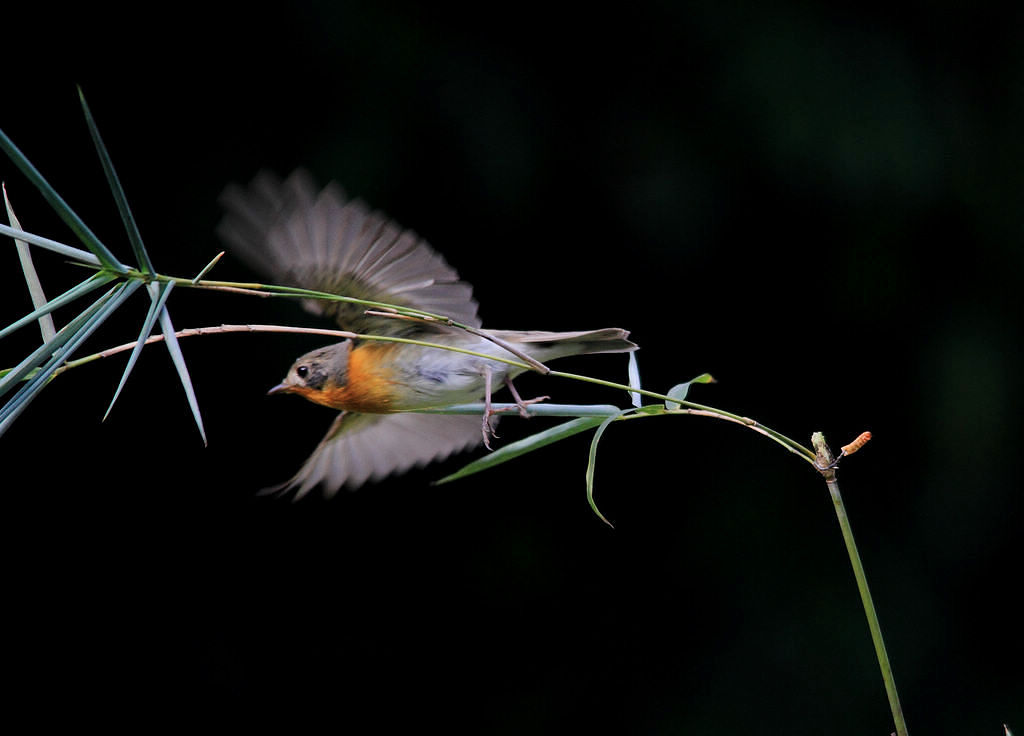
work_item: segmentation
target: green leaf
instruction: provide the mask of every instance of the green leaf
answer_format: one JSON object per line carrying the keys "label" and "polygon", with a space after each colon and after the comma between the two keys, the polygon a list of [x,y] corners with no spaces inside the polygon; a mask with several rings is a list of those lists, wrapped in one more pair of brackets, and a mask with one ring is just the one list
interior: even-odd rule
{"label": "green leaf", "polygon": [[[0,410],[0,436],[4,433],[46,385],[52,375],[97,328],[142,284],[138,281],[120,283],[110,290],[60,332],[52,342],[63,339],[63,344],[49,359]],[[1,380],[6,381],[11,374]]]}
{"label": "green leaf", "polygon": [[588,464],[586,472],[586,483],[587,499],[590,506],[594,513],[605,523],[609,526],[614,527],[602,513],[601,513],[596,504],[593,493],[597,446],[604,432],[611,423],[623,415],[634,410],[632,409],[624,409],[614,416],[610,416],[604,419],[598,427],[591,442],[588,459]]}
{"label": "green leaf", "polygon": [[40,192],[44,198],[78,238],[95,256],[103,267],[121,273],[126,272],[126,267],[122,265],[46,180],[1,129],[0,131],[0,147],[30,181]]}
{"label": "green leaf", "polygon": [[50,340],[39,347],[17,365],[6,373],[0,380],[0,397],[12,389],[16,384],[45,362],[67,343],[73,339],[88,321],[117,291],[118,287],[116,286],[109,290],[61,330]]}
{"label": "green leaf", "polygon": [[[47,303],[42,285],[34,266],[31,253],[27,243],[19,239],[15,239],[16,247],[32,303],[34,308],[38,309]],[[51,315],[47,311],[38,317],[43,342],[53,338],[57,332]],[[4,184],[2,188],[8,219],[12,227],[21,229],[21,225],[13,210]]]}
{"label": "green leaf", "polygon": [[[629,352],[628,363],[628,379],[630,388],[640,389],[641,385],[636,355],[636,351]],[[641,407],[642,403],[641,394],[636,391],[631,391],[630,396],[632,405],[636,408]]]}
{"label": "green leaf", "polygon": [[504,446],[468,464],[454,473],[434,482],[437,485],[460,479],[503,463],[528,453],[592,428],[606,421],[607,417],[583,417],[574,419]]}
{"label": "green leaf", "polygon": [[79,86],[78,92],[88,128],[100,159],[104,171],[128,235],[129,241],[137,259],[139,267],[143,273],[153,275],[155,271],[148,254],[143,244],[141,236],[135,220],[132,214],[112,161],[101,137],[83,93]]}
{"label": "green leaf", "polygon": [[704,373],[684,383],[678,384],[669,390],[666,395],[676,401],[665,401],[665,408],[671,410],[677,410],[681,408],[681,402],[685,400],[691,384],[698,383],[714,383],[715,379],[708,373]]}
{"label": "green leaf", "polygon": [[682,402],[686,397],[690,386],[690,382],[685,382],[672,387],[665,395],[676,401],[665,401],[665,407],[670,410],[676,410],[681,408],[681,404],[677,402]]}
{"label": "green leaf", "polygon": [[153,329],[160,313],[174,284],[173,282],[166,282],[162,285],[150,284],[150,291],[151,303],[138,340],[130,356],[117,388],[103,419],[105,421],[121,392],[143,348]]}
{"label": "green leaf", "polygon": [[[164,337],[164,342],[170,354],[180,379],[203,442],[205,447],[207,440],[203,423],[194,390],[184,358],[167,308],[163,306],[160,310],[160,321]],[[156,285],[150,283],[151,294]]]}
{"label": "green leaf", "polygon": [[102,272],[93,275],[88,279],[48,302],[0,331],[0,339],[29,324],[36,320],[42,315],[49,313],[112,281],[115,277],[108,272]]}
{"label": "green leaf", "polygon": [[101,266],[100,261],[96,256],[89,252],[46,238],[5,225],[0,224],[0,234],[4,235],[53,251],[77,261],[94,266]]}

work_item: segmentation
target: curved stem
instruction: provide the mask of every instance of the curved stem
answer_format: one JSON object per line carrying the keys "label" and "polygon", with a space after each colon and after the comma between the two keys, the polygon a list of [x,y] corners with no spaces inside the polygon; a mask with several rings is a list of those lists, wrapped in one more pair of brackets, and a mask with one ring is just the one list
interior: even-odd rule
{"label": "curved stem", "polygon": [[750,418],[715,408],[683,400],[679,400],[660,393],[634,387],[623,384],[573,373],[551,370],[547,375],[581,381],[638,394],[662,401],[668,401],[686,408],[674,412],[705,416],[710,416],[739,424],[769,437],[813,465],[816,456],[811,450],[798,442]]}

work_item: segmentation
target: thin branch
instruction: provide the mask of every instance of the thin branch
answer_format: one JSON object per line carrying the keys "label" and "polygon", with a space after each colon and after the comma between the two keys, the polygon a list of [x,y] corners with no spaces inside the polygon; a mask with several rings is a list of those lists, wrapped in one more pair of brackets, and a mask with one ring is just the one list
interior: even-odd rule
{"label": "thin branch", "polygon": [[673,410],[667,410],[666,414],[684,414],[714,418],[735,423],[745,427],[775,441],[786,449],[807,461],[807,457],[803,452],[803,447],[795,446],[786,438],[773,430],[764,427],[755,420],[744,417],[739,417],[720,410],[710,409],[681,408]]}
{"label": "thin branch", "polygon": [[[472,334],[490,341],[526,363],[535,371],[545,375],[549,374],[550,370],[547,366],[503,339],[499,338],[485,330],[466,325],[459,325],[461,329]],[[457,326],[450,320],[439,320],[435,318],[400,313],[396,312],[370,309],[364,312],[368,315],[396,319],[434,323],[443,322],[452,326]]]}
{"label": "thin branch", "polygon": [[[195,328],[188,328],[176,331],[176,336],[180,338],[214,334],[266,332],[285,333],[313,334],[347,338],[359,337],[354,333],[337,330],[254,324],[255,325],[225,325]],[[137,340],[100,351],[92,355],[67,363],[59,372],[102,358],[106,358],[132,349],[136,346]],[[151,336],[144,341],[146,345],[163,341],[165,337],[161,334]]]}
{"label": "thin branch", "polygon": [[[391,336],[362,334],[339,330],[315,328],[307,328],[277,325],[246,324],[248,325],[225,325],[185,329],[175,332],[177,338],[216,334],[265,332],[276,333],[310,334],[350,339],[370,340],[418,345],[424,347],[449,350],[505,363],[525,369],[529,367],[519,362],[470,350],[442,344]],[[138,341],[119,345],[69,363],[62,367],[59,372],[102,358],[108,357],[134,348]],[[153,335],[146,340],[145,345],[165,339],[162,335]]]}

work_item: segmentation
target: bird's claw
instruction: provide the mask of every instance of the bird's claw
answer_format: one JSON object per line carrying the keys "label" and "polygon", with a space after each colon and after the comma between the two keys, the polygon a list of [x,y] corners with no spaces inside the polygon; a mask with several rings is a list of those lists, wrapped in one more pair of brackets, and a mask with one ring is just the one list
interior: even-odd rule
{"label": "bird's claw", "polygon": [[[496,409],[492,408],[491,389],[492,374],[489,368],[484,368],[485,384],[485,410],[483,415],[482,426],[483,444],[487,450],[491,451],[490,438],[497,437],[491,418],[498,414],[511,411],[511,407]],[[527,406],[549,400],[550,396],[541,396],[526,400],[522,399],[511,380],[506,378],[505,383],[513,398],[520,417],[525,418],[531,417]]]}
{"label": "bird's claw", "polygon": [[541,396],[526,400],[518,399],[516,403],[520,416],[525,419],[531,416],[528,410],[528,406],[537,403],[550,399],[550,396]]}

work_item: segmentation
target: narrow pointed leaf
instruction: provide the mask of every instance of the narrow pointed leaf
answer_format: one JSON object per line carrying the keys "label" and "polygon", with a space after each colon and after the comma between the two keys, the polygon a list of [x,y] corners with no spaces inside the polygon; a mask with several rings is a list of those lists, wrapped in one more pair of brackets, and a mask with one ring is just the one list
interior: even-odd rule
{"label": "narrow pointed leaf", "polygon": [[623,415],[631,411],[631,409],[626,409],[620,411],[617,415],[608,417],[601,422],[594,434],[589,451],[588,464],[586,471],[586,489],[588,502],[593,512],[605,523],[609,526],[614,527],[611,523],[599,510],[594,499],[593,489],[597,447],[602,435],[611,423]]}
{"label": "narrow pointed leaf", "polygon": [[90,292],[108,283],[115,278],[111,273],[96,273],[85,281],[77,285],[6,327],[0,330],[0,339],[29,324],[59,308],[68,304]]}
{"label": "narrow pointed leaf", "polygon": [[193,278],[191,283],[194,285],[199,283],[212,269],[226,253],[226,251],[221,251]]}
{"label": "narrow pointed leaf", "polygon": [[95,266],[101,266],[99,259],[89,251],[83,250],[46,238],[14,228],[0,224],[0,234],[8,236],[53,251],[77,261]]}
{"label": "narrow pointed leaf", "polygon": [[79,95],[88,128],[100,159],[104,171],[128,235],[129,241],[137,260],[139,268],[145,273],[152,275],[155,271],[145,248],[138,228],[129,206],[112,161],[93,118],[80,86]]}
{"label": "narrow pointed leaf", "polygon": [[680,402],[685,400],[691,384],[698,383],[714,383],[715,379],[708,373],[704,373],[684,383],[678,384],[670,389],[665,395],[676,401],[665,401],[665,407],[670,410],[676,410],[682,407]]}
{"label": "narrow pointed leaf", "polygon": [[460,479],[503,463],[525,454],[592,428],[605,421],[607,417],[582,417],[565,422],[549,429],[504,446],[468,464],[454,473],[434,482],[437,485]]}
{"label": "narrow pointed leaf", "polygon": [[[629,353],[628,364],[628,378],[630,387],[636,389],[640,389],[641,385],[637,360],[635,351]],[[629,393],[633,407],[639,408],[642,404],[641,396],[636,390]]]}
{"label": "narrow pointed leaf", "polygon": [[44,363],[74,337],[116,292],[119,287],[115,286],[103,295],[61,330],[57,332],[54,338],[39,347],[3,376],[0,380],[0,397],[12,389],[16,384]]}
{"label": "narrow pointed leaf", "polygon": [[78,238],[96,257],[105,268],[124,273],[126,269],[63,199],[7,136],[4,132],[0,129],[0,147],[40,192],[44,198]]}
{"label": "narrow pointed leaf", "polygon": [[207,441],[202,419],[189,373],[167,308],[163,306],[160,311],[160,321],[164,336],[164,340],[180,379],[203,442],[206,446]]}
{"label": "narrow pointed leaf", "polygon": [[114,395],[103,418],[103,422],[108,417],[128,378],[147,340],[152,332],[153,328],[174,284],[173,282],[166,282],[161,285],[149,283],[149,291],[151,299],[151,304],[140,333],[139,339],[132,351]]}
{"label": "narrow pointed leaf", "polygon": [[[33,306],[37,310],[46,303],[45,294],[40,280],[34,266],[31,253],[27,243],[19,239],[15,239],[16,248],[29,291]],[[52,316],[47,312],[40,315],[38,319],[43,343],[55,337],[56,331]],[[20,223],[14,212],[4,184],[3,189],[4,200],[9,222],[13,228],[21,229]]]}
{"label": "narrow pointed leaf", "polygon": [[91,335],[142,283],[137,281],[120,283],[100,299],[98,308],[89,310],[71,323],[77,327],[70,339],[52,355],[45,365],[31,378],[22,387],[0,411],[0,435],[4,434],[25,409],[39,394],[54,373]]}

